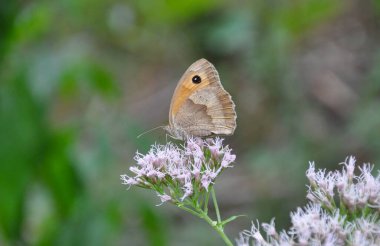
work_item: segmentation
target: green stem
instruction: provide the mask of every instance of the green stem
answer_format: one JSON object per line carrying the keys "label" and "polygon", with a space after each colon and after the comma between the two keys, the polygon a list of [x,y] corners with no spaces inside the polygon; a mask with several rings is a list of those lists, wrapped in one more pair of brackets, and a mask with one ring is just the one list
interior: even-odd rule
{"label": "green stem", "polygon": [[209,192],[207,192],[205,196],[204,206],[204,210],[205,214],[208,214],[208,206],[209,196]]}
{"label": "green stem", "polygon": [[219,210],[216,198],[215,191],[213,187],[211,187],[211,190],[210,190],[214,206],[217,218],[218,224],[221,223],[221,219]]}
{"label": "green stem", "polygon": [[177,204],[177,206],[181,209],[186,211],[200,218],[203,218],[203,215],[199,213],[198,212],[184,206],[185,205]]}
{"label": "green stem", "polygon": [[175,203],[179,208],[192,214],[206,221],[220,236],[227,246],[233,246],[232,242],[230,240],[224,232],[224,225],[220,220],[220,215],[216,200],[215,192],[214,191],[212,187],[211,190],[211,194],[213,198],[217,216],[218,218],[218,222],[213,220],[208,216],[207,211],[208,198],[209,196],[207,193],[206,198],[206,202],[205,207],[203,210],[201,205],[197,203],[193,205],[193,202],[189,202],[181,203]]}
{"label": "green stem", "polygon": [[198,208],[197,207],[197,212],[199,213],[201,218],[203,219],[218,233],[225,243],[225,244],[229,246],[233,246],[232,242],[230,240],[224,232],[223,227],[224,226],[220,224],[215,221],[212,220],[202,209]]}

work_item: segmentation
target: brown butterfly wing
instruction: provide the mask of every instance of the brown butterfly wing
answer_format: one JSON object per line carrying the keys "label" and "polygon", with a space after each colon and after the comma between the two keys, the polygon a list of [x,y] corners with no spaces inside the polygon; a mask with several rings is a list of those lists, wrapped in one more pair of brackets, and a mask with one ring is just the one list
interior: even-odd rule
{"label": "brown butterfly wing", "polygon": [[[177,86],[172,99],[169,115],[169,125],[168,129],[171,134],[178,138],[182,138],[189,135],[203,137],[213,135],[232,135],[236,127],[236,117],[235,106],[229,94],[224,89],[220,81],[218,73],[211,63],[204,59],[200,59],[191,65],[182,77]],[[193,83],[192,78],[197,75],[201,78],[201,83]]]}

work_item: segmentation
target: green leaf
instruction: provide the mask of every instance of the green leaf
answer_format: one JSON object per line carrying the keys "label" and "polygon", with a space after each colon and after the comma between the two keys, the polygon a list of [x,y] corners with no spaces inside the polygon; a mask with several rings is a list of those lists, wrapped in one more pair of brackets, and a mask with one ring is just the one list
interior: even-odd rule
{"label": "green leaf", "polygon": [[11,80],[3,82],[0,94],[0,129],[1,133],[0,144],[0,200],[0,226],[3,230],[5,238],[12,240],[19,240],[21,236],[21,230],[24,217],[23,209],[25,200],[26,193],[32,181],[33,174],[37,166],[38,159],[44,137],[44,124],[40,108],[32,96],[26,84],[24,75],[19,75]]}
{"label": "green leaf", "polygon": [[71,144],[73,141],[73,133],[61,131],[62,132],[56,132],[49,137],[45,150],[44,156],[46,156],[46,160],[41,168],[41,178],[50,191],[55,203],[55,206],[59,215],[64,217],[68,216],[76,200],[83,190],[83,187],[80,181],[77,171],[75,170],[73,160],[70,159],[70,152]]}
{"label": "green leaf", "polygon": [[231,222],[240,217],[246,217],[246,215],[235,215],[237,216],[232,216],[227,219],[222,221],[220,224],[221,226],[225,226],[226,224]]}
{"label": "green leaf", "polygon": [[143,229],[145,229],[145,232],[147,236],[147,240],[149,241],[149,245],[156,246],[167,245],[167,241],[165,233],[165,227],[163,221],[159,215],[157,214],[157,210],[153,209],[149,206],[142,204],[143,206],[140,207],[140,214],[142,218],[143,224]]}

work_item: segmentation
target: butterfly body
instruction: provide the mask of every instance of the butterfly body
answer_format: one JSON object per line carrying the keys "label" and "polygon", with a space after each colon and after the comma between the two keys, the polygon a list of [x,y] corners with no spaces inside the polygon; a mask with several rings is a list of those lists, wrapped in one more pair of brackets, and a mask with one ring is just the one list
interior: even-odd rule
{"label": "butterfly body", "polygon": [[230,95],[223,87],[220,81],[218,73],[213,65],[205,59],[200,59],[192,64],[183,75],[178,83],[173,95],[170,106],[169,117],[169,125],[165,128],[174,138],[183,139],[189,136],[205,137],[215,135],[232,135],[236,127],[236,118],[235,105],[232,100]]}

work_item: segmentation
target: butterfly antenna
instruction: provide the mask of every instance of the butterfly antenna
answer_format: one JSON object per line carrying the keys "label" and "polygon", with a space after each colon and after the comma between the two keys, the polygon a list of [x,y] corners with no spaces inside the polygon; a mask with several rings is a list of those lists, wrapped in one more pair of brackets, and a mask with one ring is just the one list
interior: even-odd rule
{"label": "butterfly antenna", "polygon": [[163,128],[166,126],[160,126],[153,128],[142,133],[137,136],[137,138],[139,138],[144,135],[155,130],[160,129],[158,128]]}

